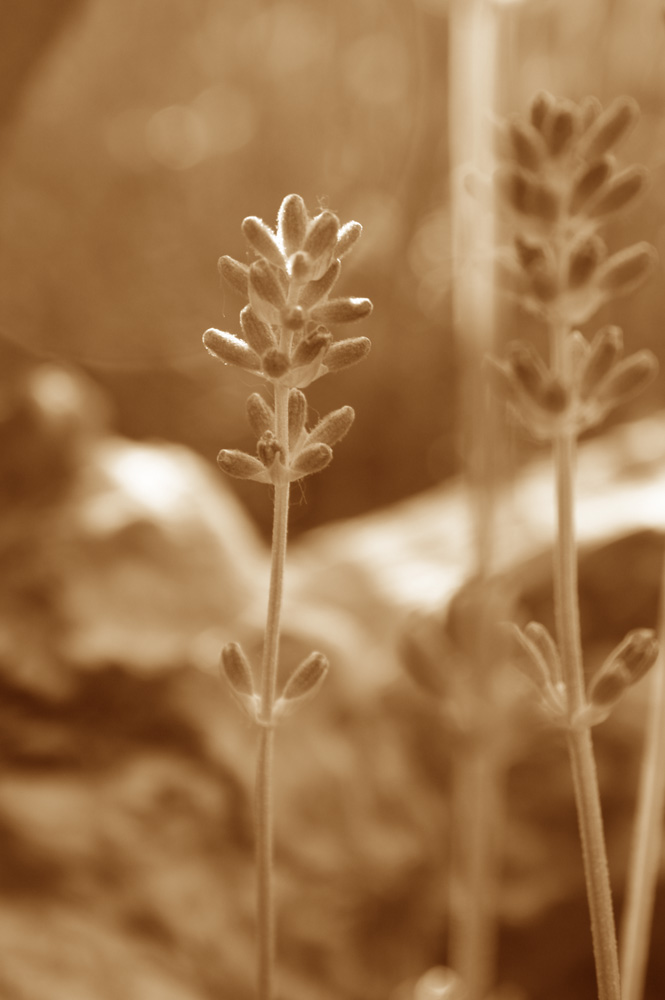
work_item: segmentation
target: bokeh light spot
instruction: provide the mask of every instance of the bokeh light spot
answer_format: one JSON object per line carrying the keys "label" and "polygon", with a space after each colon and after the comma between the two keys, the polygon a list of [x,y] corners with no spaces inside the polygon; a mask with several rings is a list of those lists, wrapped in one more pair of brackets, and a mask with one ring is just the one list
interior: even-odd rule
{"label": "bokeh light spot", "polygon": [[175,170],[183,170],[196,165],[208,154],[210,142],[208,126],[202,115],[192,107],[176,104],[164,108],[153,114],[147,124],[145,136],[147,151],[157,164]]}

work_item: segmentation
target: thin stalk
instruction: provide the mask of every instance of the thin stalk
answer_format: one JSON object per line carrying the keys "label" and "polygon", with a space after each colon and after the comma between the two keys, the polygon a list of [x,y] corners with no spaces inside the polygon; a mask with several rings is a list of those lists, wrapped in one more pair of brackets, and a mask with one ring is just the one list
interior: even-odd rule
{"label": "thin stalk", "polygon": [[[462,376],[460,415],[465,459],[464,474],[472,520],[474,576],[487,582],[493,570],[496,523],[496,497],[499,445],[481,370],[483,358],[494,348],[495,314],[493,261],[495,215],[471,199],[463,189],[463,175],[472,167],[484,174],[492,172],[493,158],[487,120],[495,107],[499,44],[497,11],[482,0],[454,0],[449,10],[449,133],[451,168],[451,223],[455,278],[453,285],[453,310]],[[452,760],[454,796],[453,800],[449,947],[448,964],[462,979],[467,1000],[484,1000],[495,984],[498,925],[498,824],[501,765],[497,765],[494,741],[482,732],[470,744],[457,747]],[[494,664],[489,650],[481,650],[485,662],[471,667],[488,683]],[[484,701],[492,696],[486,691],[482,692]]]}
{"label": "thin stalk", "polygon": [[455,761],[454,773],[453,804],[455,819],[454,869],[451,875],[451,888],[449,964],[461,977],[468,1000],[485,1000],[494,985],[497,946],[496,907],[498,873],[497,847],[501,837],[498,821],[501,814],[501,776],[502,766],[491,752],[491,746],[485,742],[461,751]]}
{"label": "thin stalk", "polygon": [[637,807],[627,882],[627,892],[621,934],[621,963],[623,1000],[641,1000],[644,988],[661,848],[663,811],[665,802],[665,659],[663,652],[665,645],[665,585],[661,595],[660,630],[661,653],[653,670],[652,687],[639,786]]}
{"label": "thin stalk", "polygon": [[[255,791],[257,893],[257,1000],[272,1000],[274,984],[275,950],[275,911],[273,886],[274,822],[273,787],[274,709],[279,652],[280,628],[287,538],[290,483],[275,485],[272,538],[270,582],[263,654],[261,685],[261,704],[258,722],[260,728]],[[282,386],[275,386],[276,437],[288,449],[288,389]]]}
{"label": "thin stalk", "polygon": [[[589,727],[577,728],[572,723],[568,731],[568,746],[572,772],[588,899],[599,1000],[621,1000],[617,942],[598,782],[591,733]],[[586,703],[580,632],[574,511],[574,471],[576,452],[576,438],[574,432],[565,429],[555,437],[554,448],[558,527],[554,555],[554,594],[558,641],[569,702],[569,716],[572,721]],[[554,348],[554,361],[560,373],[563,362],[562,342],[566,331],[559,329]]]}

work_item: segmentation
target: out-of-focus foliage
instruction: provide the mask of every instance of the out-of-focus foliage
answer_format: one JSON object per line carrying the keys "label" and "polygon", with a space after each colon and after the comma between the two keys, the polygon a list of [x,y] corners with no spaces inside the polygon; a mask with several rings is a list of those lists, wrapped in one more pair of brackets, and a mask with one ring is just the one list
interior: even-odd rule
{"label": "out-of-focus foliage", "polygon": [[[251,437],[242,412],[247,388],[221,373],[200,348],[200,333],[209,325],[234,327],[238,304],[220,286],[214,263],[222,252],[244,259],[248,251],[237,231],[244,215],[269,216],[285,194],[298,189],[312,207],[322,204],[364,224],[366,232],[345,278],[343,293],[361,290],[374,300],[371,360],[335,387],[359,415],[342,459],[306,488],[308,503],[294,510],[294,530],[340,515],[360,511],[426,486],[456,468],[455,356],[450,333],[446,82],[448,6],[444,0],[275,0],[269,3],[250,0],[85,0],[39,62],[4,135],[0,171],[0,328],[5,339],[35,353],[80,363],[113,392],[121,429],[135,436],[159,436],[188,443],[212,459],[220,447],[247,447]],[[648,198],[626,225],[622,240],[647,239],[665,249],[661,186],[664,24],[659,3],[527,1],[495,5],[501,30],[500,109],[523,108],[532,91],[543,86],[576,99],[591,91],[605,101],[624,91],[637,98],[645,115],[625,154],[652,167],[655,182]],[[663,302],[656,280],[612,320],[625,326],[628,341],[657,347]],[[12,39],[32,29],[37,44],[33,3],[15,8]],[[263,492],[243,483],[237,488],[260,521],[269,515]],[[323,384],[312,401],[323,413],[334,403]]]}

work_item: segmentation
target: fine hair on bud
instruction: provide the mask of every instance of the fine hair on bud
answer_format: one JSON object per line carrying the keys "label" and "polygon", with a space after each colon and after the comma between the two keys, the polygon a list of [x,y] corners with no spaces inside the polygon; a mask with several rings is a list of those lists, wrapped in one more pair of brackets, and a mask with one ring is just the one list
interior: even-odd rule
{"label": "fine hair on bud", "polygon": [[328,414],[322,418],[308,436],[308,444],[319,442],[332,446],[340,441],[349,431],[354,421],[355,413],[352,407],[347,405]]}
{"label": "fine hair on bud", "polygon": [[285,254],[289,257],[301,249],[305,239],[309,217],[303,198],[296,194],[290,194],[282,201],[278,215],[278,237],[282,243]]}
{"label": "fine hair on bud", "polygon": [[306,398],[303,392],[297,388],[293,388],[289,390],[288,405],[288,425],[289,449],[295,449],[298,445],[303,434],[307,415],[307,405]]}
{"label": "fine hair on bud", "polygon": [[363,298],[335,298],[327,301],[313,309],[311,315],[313,320],[322,323],[341,324],[358,321],[368,316],[372,310],[371,300]]}
{"label": "fine hair on bud", "polygon": [[218,263],[218,269],[221,277],[231,288],[244,298],[248,297],[249,266],[240,262],[229,256],[220,256]]}
{"label": "fine hair on bud", "polygon": [[332,335],[323,328],[317,328],[308,335],[299,343],[294,352],[293,359],[293,363],[296,368],[310,363],[324,350],[328,347],[332,340]]}
{"label": "fine hair on bud", "polygon": [[341,265],[339,260],[335,260],[319,279],[309,282],[302,291],[299,298],[299,304],[304,308],[310,308],[320,301],[332,288],[338,279],[341,269]]}
{"label": "fine hair on bud", "polygon": [[277,379],[285,375],[290,370],[290,362],[288,356],[283,352],[276,348],[272,348],[263,355],[262,362],[263,370],[266,376],[270,378]]}
{"label": "fine hair on bud", "polygon": [[217,461],[221,469],[227,474],[235,478],[244,479],[251,479],[259,481],[265,481],[265,469],[261,461],[257,458],[241,451],[233,449],[223,449],[218,454]]}
{"label": "fine hair on bud", "polygon": [[258,260],[251,265],[249,275],[249,286],[250,300],[253,310],[267,323],[279,322],[281,309],[285,307],[286,301],[283,288],[273,268],[265,260]]}
{"label": "fine hair on bud", "polygon": [[257,437],[261,437],[265,432],[274,430],[275,415],[272,409],[263,396],[258,393],[253,393],[247,398],[246,408],[249,424]]}
{"label": "fine hair on bud", "polygon": [[248,241],[259,254],[271,263],[280,267],[284,267],[284,259],[279,246],[272,232],[266,224],[259,218],[251,216],[245,219],[242,224],[242,232]]}
{"label": "fine hair on bud", "polygon": [[332,344],[325,355],[325,365],[330,372],[339,371],[349,367],[363,360],[371,350],[371,341],[365,337],[345,339]]}
{"label": "fine hair on bud", "polygon": [[332,460],[333,454],[332,449],[329,445],[322,443],[316,443],[311,445],[307,445],[296,457],[291,465],[292,472],[299,478],[321,471],[329,465]]}
{"label": "fine hair on bud", "polygon": [[247,343],[231,334],[212,328],[203,333],[203,342],[206,349],[209,353],[226,364],[233,365],[249,371],[259,371],[261,367],[261,360],[259,356]]}
{"label": "fine hair on bud", "polygon": [[257,316],[252,307],[248,305],[240,312],[240,321],[243,334],[247,342],[254,351],[261,355],[267,350],[276,346],[276,340],[271,327]]}
{"label": "fine hair on bud", "polygon": [[315,260],[332,253],[336,245],[340,226],[338,218],[332,212],[324,211],[314,218],[310,224],[305,240],[303,248]]}
{"label": "fine hair on bud", "polygon": [[362,234],[362,228],[361,224],[355,221],[350,221],[341,227],[339,231],[337,240],[334,251],[335,258],[342,258],[351,250]]}

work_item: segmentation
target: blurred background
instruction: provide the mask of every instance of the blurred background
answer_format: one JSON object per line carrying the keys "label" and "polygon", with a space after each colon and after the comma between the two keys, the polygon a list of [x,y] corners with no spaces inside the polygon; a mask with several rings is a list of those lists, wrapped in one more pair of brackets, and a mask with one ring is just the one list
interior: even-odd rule
{"label": "blurred background", "polygon": [[[373,338],[372,356],[363,366],[311,387],[312,404],[322,412],[346,402],[357,408],[357,425],[326,475],[306,482],[307,502],[294,509],[294,532],[336,517],[362,512],[435,483],[457,469],[455,350],[451,335],[447,125],[447,0],[270,0],[116,0],[27,0],[0,12],[3,51],[0,82],[0,327],[3,378],[11,383],[16,367],[44,357],[80,367],[108,392],[121,433],[187,443],[213,463],[219,447],[253,447],[243,408],[252,384],[214,363],[201,348],[200,335],[210,325],[237,332],[240,301],[220,284],[215,263],[221,253],[248,259],[239,224],[250,213],[273,223],[282,196],[294,190],[302,194],[313,211],[324,205],[365,226],[363,239],[345,267],[342,292],[372,297],[376,311],[360,332]],[[499,75],[503,110],[523,109],[534,90],[544,87],[576,99],[593,92],[604,102],[625,91],[640,101],[644,119],[623,152],[627,161],[646,162],[653,171],[653,189],[637,210],[621,221],[623,243],[633,236],[664,244],[663,126],[665,24],[660,3],[554,0],[496,3],[502,27]],[[629,305],[626,344],[657,344],[663,312],[662,282],[654,281]],[[254,484],[234,484],[263,530],[270,518],[266,492]],[[653,409],[665,396],[662,379],[640,406]],[[524,317],[509,316],[507,335]]]}
{"label": "blurred background", "polygon": [[[444,962],[451,736],[403,679],[391,643],[408,600],[434,599],[459,584],[468,548],[463,501],[454,491],[417,496],[461,470],[459,349],[453,332],[448,89],[450,8],[447,0],[24,0],[0,5],[0,925],[0,995],[12,1000],[244,1000],[252,996],[252,734],[210,673],[223,640],[240,637],[257,654],[264,608],[270,497],[262,485],[224,480],[214,461],[220,447],[254,449],[243,406],[255,383],[205,354],[200,336],[210,325],[237,333],[241,302],[218,281],[218,256],[250,257],[239,227],[247,214],[273,222],[282,197],[291,192],[365,226],[363,238],[345,264],[340,292],[372,298],[375,312],[357,330],[374,342],[366,362],[308,389],[311,408],[323,413],[349,402],[357,423],[324,474],[307,480],[292,509],[293,556],[283,658],[291,667],[317,642],[336,662],[324,696],[282,740],[278,795],[285,819],[278,830],[285,994],[297,1000],[410,1000],[422,972]],[[642,119],[619,156],[649,166],[653,183],[645,198],[607,233],[611,249],[647,239],[665,256],[665,13],[661,0],[489,0],[499,24],[497,108],[520,111],[541,87],[574,99],[630,94],[642,105]],[[594,988],[576,825],[562,745],[531,716],[511,726],[500,974],[520,1000],[587,998]],[[606,498],[629,466],[645,490],[665,463],[662,422],[635,436],[615,435],[592,467],[605,519],[590,514],[597,554],[582,566],[585,636],[601,657],[621,633],[655,618],[663,545],[662,502],[640,503],[641,493],[613,508]],[[613,870],[624,873],[644,704],[638,699],[600,741]],[[624,326],[627,352],[650,346],[660,358],[665,303],[661,268],[644,289],[593,317],[592,330],[610,320]],[[546,621],[550,596],[546,486],[527,497],[519,532],[535,614]],[[664,410],[665,382],[662,373],[645,394],[616,413],[615,424]],[[501,340],[543,333],[505,303],[498,308]],[[663,947],[652,957],[650,1000],[663,997]],[[360,523],[309,535],[305,530],[362,514]],[[407,503],[384,516],[379,508],[399,499]]]}

